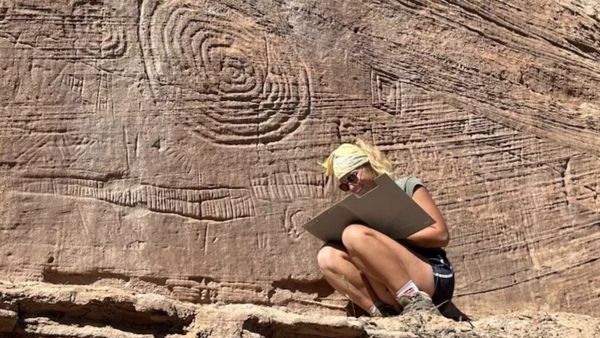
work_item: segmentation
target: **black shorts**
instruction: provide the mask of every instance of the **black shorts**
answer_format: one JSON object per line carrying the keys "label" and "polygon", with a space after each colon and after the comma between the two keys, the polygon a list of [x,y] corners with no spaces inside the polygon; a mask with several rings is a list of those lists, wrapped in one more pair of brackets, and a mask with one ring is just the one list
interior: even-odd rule
{"label": "black shorts", "polygon": [[444,249],[440,248],[425,248],[415,247],[401,241],[400,243],[422,257],[426,259],[428,263],[432,266],[434,285],[434,291],[432,297],[433,302],[438,308],[441,313],[451,300],[454,291],[455,281],[453,268],[447,257]]}
{"label": "black shorts", "polygon": [[443,249],[435,249],[433,250],[418,250],[418,253],[424,257],[429,262],[433,269],[434,287],[434,291],[432,298],[433,303],[438,306],[439,310],[442,311],[447,306],[451,299],[453,294],[455,282],[453,268]]}

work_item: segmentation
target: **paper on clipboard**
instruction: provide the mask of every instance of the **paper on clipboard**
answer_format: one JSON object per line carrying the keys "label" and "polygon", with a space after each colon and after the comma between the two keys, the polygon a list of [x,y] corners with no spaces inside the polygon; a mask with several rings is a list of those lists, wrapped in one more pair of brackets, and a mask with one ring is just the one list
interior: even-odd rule
{"label": "paper on clipboard", "polygon": [[375,178],[376,186],[361,196],[350,195],[318,215],[305,224],[304,228],[313,235],[326,242],[334,241],[341,242],[341,236],[344,228],[350,224],[357,223],[363,224],[383,233],[394,239],[403,239],[422,229],[431,225],[436,222],[387,175],[383,174]]}

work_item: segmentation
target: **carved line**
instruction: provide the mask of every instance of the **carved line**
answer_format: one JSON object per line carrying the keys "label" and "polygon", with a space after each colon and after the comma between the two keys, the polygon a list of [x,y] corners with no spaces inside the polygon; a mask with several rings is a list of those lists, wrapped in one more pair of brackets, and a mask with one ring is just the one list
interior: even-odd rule
{"label": "carved line", "polygon": [[27,135],[23,135],[17,138],[18,141],[13,142],[13,153],[16,154],[15,162],[18,162],[21,166],[46,165],[52,162],[67,166],[76,163],[93,146],[97,144],[97,140],[91,139],[84,135],[47,133],[37,133],[38,137],[32,138]]}
{"label": "carved line", "polygon": [[8,189],[28,193],[49,194],[85,198],[91,198],[127,207],[142,207],[154,212],[167,213],[195,219],[222,222],[241,219],[254,216],[254,204],[246,189],[224,187],[200,189],[187,189],[163,187],[147,184],[132,183],[125,180],[111,181],[107,183],[95,180],[67,178],[19,178],[15,178]]}

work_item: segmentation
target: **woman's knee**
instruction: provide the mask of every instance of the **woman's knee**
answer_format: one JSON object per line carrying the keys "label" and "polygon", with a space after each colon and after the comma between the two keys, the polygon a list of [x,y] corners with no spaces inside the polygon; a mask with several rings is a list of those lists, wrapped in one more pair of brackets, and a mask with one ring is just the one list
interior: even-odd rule
{"label": "woman's knee", "polygon": [[373,230],[363,225],[359,224],[351,224],[346,227],[342,233],[342,241],[345,247],[349,249],[349,250],[353,250],[359,247],[364,241],[364,240],[373,235]]}
{"label": "woman's knee", "polygon": [[319,251],[317,255],[317,260],[319,268],[322,272],[335,270],[339,263],[345,260],[346,253],[342,250],[334,246],[330,245],[324,245]]}

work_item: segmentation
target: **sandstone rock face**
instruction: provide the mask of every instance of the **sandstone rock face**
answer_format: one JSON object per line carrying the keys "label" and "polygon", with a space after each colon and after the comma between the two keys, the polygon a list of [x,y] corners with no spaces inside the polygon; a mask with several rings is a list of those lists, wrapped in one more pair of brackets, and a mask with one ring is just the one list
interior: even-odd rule
{"label": "sandstone rock face", "polygon": [[[322,280],[314,259],[320,243],[302,230],[303,221],[341,197],[317,165],[337,144],[361,137],[382,148],[394,163],[397,175],[416,175],[423,180],[445,214],[452,237],[448,252],[457,272],[456,303],[469,314],[501,312],[517,308],[560,310],[600,316],[600,62],[600,7],[596,0],[442,1],[200,1],[38,1],[0,1],[0,271],[3,279],[65,284],[116,286],[196,303],[251,303],[341,313],[347,302]],[[7,309],[0,326],[12,326],[16,317]]]}

